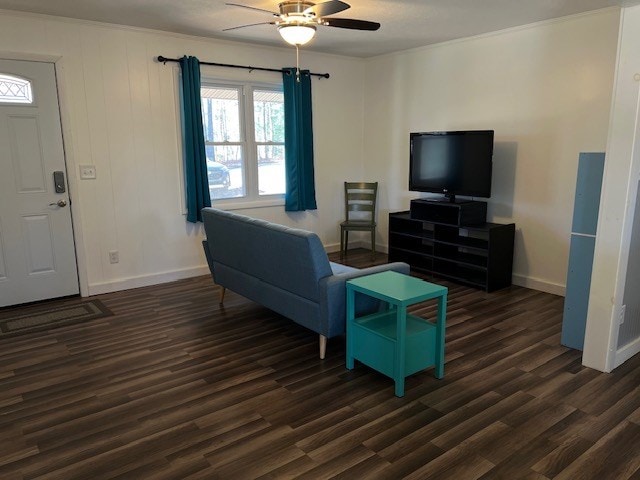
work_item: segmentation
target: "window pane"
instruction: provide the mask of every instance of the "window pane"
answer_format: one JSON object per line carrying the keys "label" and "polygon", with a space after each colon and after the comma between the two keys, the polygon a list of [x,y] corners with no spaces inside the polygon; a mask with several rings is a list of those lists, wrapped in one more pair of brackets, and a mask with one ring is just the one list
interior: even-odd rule
{"label": "window pane", "polygon": [[285,194],[285,168],[284,145],[261,145],[257,147],[258,159],[258,165],[259,195]]}
{"label": "window pane", "polygon": [[244,181],[244,177],[242,157],[242,147],[237,145],[207,145],[206,148],[208,179],[209,183],[210,195],[212,200],[218,199],[242,197],[246,195]]}
{"label": "window pane", "polygon": [[210,142],[237,142],[241,141],[239,89],[233,88],[211,87],[201,87],[202,112],[204,129],[205,141]]}
{"label": "window pane", "polygon": [[29,104],[33,103],[33,96],[31,84],[28,80],[8,75],[0,74],[0,102],[7,103],[16,103]]}
{"label": "window pane", "polygon": [[258,142],[271,142],[284,143],[284,97],[282,92],[270,90],[254,90],[254,108],[255,140]]}

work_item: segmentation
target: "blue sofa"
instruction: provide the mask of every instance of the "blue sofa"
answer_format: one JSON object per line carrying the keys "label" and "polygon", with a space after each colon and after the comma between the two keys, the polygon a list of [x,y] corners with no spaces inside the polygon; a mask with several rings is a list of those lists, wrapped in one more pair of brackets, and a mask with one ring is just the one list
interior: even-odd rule
{"label": "blue sofa", "polygon": [[[226,288],[250,299],[320,334],[320,358],[324,358],[327,338],[345,334],[345,282],[349,279],[386,270],[409,274],[409,265],[399,262],[362,269],[358,269],[330,262],[319,238],[316,234],[213,208],[204,208],[203,219],[206,235],[203,246],[214,281],[222,287],[221,304]],[[364,296],[358,296],[356,303],[357,314],[369,313],[380,307],[377,301]]]}

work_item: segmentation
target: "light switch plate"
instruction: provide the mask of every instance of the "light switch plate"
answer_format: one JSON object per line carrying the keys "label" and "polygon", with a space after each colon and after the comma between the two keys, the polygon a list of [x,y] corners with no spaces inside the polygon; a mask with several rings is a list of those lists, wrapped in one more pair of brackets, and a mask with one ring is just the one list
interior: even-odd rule
{"label": "light switch plate", "polygon": [[96,167],[93,165],[81,165],[79,166],[80,172],[80,178],[83,179],[96,179]]}

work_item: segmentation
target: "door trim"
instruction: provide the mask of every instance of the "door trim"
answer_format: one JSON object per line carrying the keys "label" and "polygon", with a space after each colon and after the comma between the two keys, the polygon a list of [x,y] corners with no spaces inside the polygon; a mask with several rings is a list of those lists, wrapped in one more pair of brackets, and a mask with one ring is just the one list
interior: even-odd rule
{"label": "door trim", "polygon": [[73,132],[71,127],[70,98],[69,92],[71,91],[65,76],[65,61],[62,56],[32,53],[21,53],[0,51],[0,59],[49,63],[54,65],[58,101],[68,189],[68,194],[71,201],[70,207],[71,211],[72,233],[76,258],[76,266],[81,297],[86,297],[90,295],[88,283],[86,252],[82,226],[82,209],[76,193],[79,189],[76,174],[78,164],[74,156],[73,141]]}

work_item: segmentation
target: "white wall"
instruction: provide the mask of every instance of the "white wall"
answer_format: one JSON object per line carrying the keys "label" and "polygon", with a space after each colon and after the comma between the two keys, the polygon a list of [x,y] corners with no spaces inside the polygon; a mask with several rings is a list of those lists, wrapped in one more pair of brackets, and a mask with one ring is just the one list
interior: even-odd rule
{"label": "white wall", "polygon": [[[57,58],[67,158],[83,293],[97,293],[153,283],[207,272],[200,243],[201,227],[187,224],[181,210],[179,123],[176,111],[177,66],[157,64],[153,59],[158,55],[174,57],[194,55],[205,61],[275,67],[295,65],[295,50],[291,48],[268,48],[34,15],[0,12],[0,58]],[[263,208],[245,212],[251,215],[316,231],[327,246],[339,243],[338,224],[343,215],[342,181],[362,177],[362,157],[363,61],[358,59],[301,51],[302,66],[317,72],[330,72],[331,79],[313,80],[317,211],[287,215],[282,207]],[[228,78],[280,81],[279,75],[208,67],[203,74]],[[92,164],[97,166],[97,180],[78,180],[78,166],[82,164]],[[113,265],[108,260],[109,250],[120,250],[120,263]]]}
{"label": "white wall", "polygon": [[368,179],[381,181],[380,230],[383,244],[387,242],[387,212],[408,209],[410,198],[417,196],[408,191],[408,138],[411,131],[492,129],[496,131],[492,194],[489,204],[489,218],[497,222],[515,222],[517,230],[515,251],[514,282],[563,295],[566,280],[569,240],[579,151],[605,151],[615,63],[620,10],[613,9],[514,29],[469,39],[368,59],[365,73],[365,141],[364,168]]}
{"label": "white wall", "polygon": [[[634,211],[640,176],[640,108],[640,7],[623,8],[620,30],[620,40],[616,72],[616,77],[599,218],[583,359],[584,365],[604,371],[610,371],[640,351],[640,338],[624,338],[626,344],[618,348],[621,312],[625,294],[627,273],[632,239]],[[627,298],[632,298],[628,321],[639,323],[640,319],[632,317],[638,306],[638,291],[629,291]]]}

